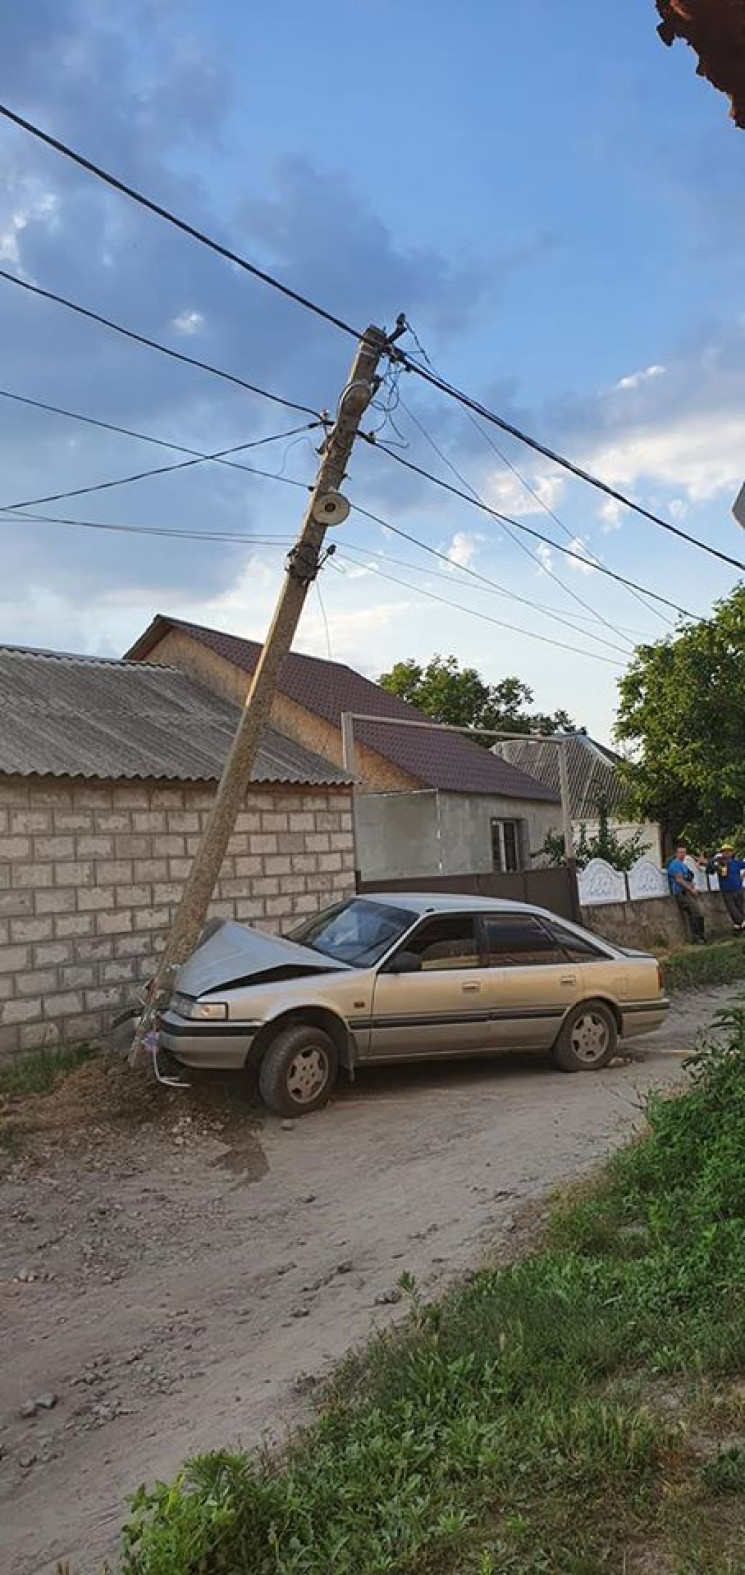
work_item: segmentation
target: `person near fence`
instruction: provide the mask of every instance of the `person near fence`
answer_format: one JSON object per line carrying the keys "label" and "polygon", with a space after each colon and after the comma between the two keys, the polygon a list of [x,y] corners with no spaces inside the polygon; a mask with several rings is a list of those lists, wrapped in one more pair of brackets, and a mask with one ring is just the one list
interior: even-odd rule
{"label": "person near fence", "polygon": [[706,865],[707,873],[718,877],[720,891],[734,928],[739,932],[745,931],[745,890],[743,886],[745,875],[745,860],[735,856],[734,846],[730,843],[726,843],[708,861]]}
{"label": "person near fence", "polygon": [[676,848],[675,855],[667,864],[667,875],[670,891],[680,911],[693,944],[705,944],[705,924],[695,887],[695,873],[686,862],[687,846],[681,842]]}

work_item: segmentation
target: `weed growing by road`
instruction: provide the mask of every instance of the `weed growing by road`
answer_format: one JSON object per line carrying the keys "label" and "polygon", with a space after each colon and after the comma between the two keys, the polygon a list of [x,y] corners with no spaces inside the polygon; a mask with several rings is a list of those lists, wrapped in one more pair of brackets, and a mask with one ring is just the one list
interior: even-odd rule
{"label": "weed growing by road", "polygon": [[97,1053],[96,1047],[86,1043],[55,1049],[41,1049],[16,1056],[0,1067],[0,1100],[18,1099],[49,1092],[60,1077],[74,1070]]}
{"label": "weed growing by road", "polygon": [[705,946],[684,948],[667,956],[662,963],[665,987],[672,992],[710,988],[717,985],[745,980],[745,936],[736,939],[714,942]]}
{"label": "weed growing by road", "polygon": [[[650,1100],[648,1136],[612,1160],[599,1181],[557,1209],[544,1251],[507,1269],[485,1270],[432,1306],[407,1278],[411,1312],[404,1329],[385,1334],[340,1369],[318,1421],[291,1443],[281,1460],[223,1451],[190,1462],[174,1483],[140,1490],[133,1503],[122,1554],[122,1575],[564,1575],[660,1569],[683,1575],[745,1572],[745,1440],[717,1449],[716,1432],[737,1413],[735,1378],[745,1371],[745,1009],[722,1012],[708,1044],[693,1064],[691,1089],[679,1097]],[[701,1436],[714,1446],[700,1456]]]}

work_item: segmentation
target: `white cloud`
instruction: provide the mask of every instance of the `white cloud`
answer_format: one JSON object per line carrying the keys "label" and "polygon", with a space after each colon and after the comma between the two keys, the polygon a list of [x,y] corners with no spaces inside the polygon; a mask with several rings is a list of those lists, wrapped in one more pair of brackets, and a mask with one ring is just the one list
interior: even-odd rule
{"label": "white cloud", "polygon": [[655,364],[622,377],[614,386],[619,390],[627,391],[639,388],[642,384],[663,376],[666,370],[662,365]]}
{"label": "white cloud", "polygon": [[540,542],[535,549],[535,556],[539,560],[543,570],[547,573],[551,572],[553,568],[553,557],[551,547],[546,543]]}
{"label": "white cloud", "polygon": [[741,484],[745,449],[745,411],[742,407],[732,410],[697,410],[655,424],[649,421],[612,442],[599,444],[582,462],[614,486],[628,487],[649,480],[685,493],[689,502],[708,501],[721,492],[730,493]]}
{"label": "white cloud", "polygon": [[542,513],[547,509],[556,509],[561,499],[566,479],[556,472],[536,473],[527,476],[534,493],[509,469],[491,473],[487,480],[486,501],[499,511],[517,517]]}
{"label": "white cloud", "polygon": [[456,532],[446,550],[446,555],[454,567],[467,567],[471,562],[479,546],[485,540],[482,535],[461,530]]}
{"label": "white cloud", "polygon": [[190,336],[200,332],[204,325],[205,320],[203,314],[197,311],[185,309],[178,315],[171,320],[170,326],[177,332],[186,336]]}
{"label": "white cloud", "polygon": [[621,521],[623,513],[623,505],[615,499],[607,498],[599,507],[598,516],[601,521],[603,533],[608,534],[621,528]]}
{"label": "white cloud", "polygon": [[583,575],[590,575],[596,572],[592,554],[580,538],[576,537],[569,542],[569,551],[577,556],[566,558],[570,568]]}

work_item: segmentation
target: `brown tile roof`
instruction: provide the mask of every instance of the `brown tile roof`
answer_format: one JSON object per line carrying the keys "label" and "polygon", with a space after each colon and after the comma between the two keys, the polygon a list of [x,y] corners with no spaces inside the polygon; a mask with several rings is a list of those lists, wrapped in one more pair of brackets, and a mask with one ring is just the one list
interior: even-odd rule
{"label": "brown tile roof", "polygon": [[[214,781],[218,778],[240,716],[240,708],[177,668],[0,646],[0,774],[176,781]],[[252,782],[316,787],[349,782],[346,773],[271,727],[265,730],[252,777]]]}
{"label": "brown tile roof", "polygon": [[657,8],[662,18],[658,31],[664,43],[671,45],[678,38],[684,39],[699,56],[698,74],[708,78],[712,85],[728,96],[731,103],[731,116],[738,127],[745,128],[745,6],[742,0],[657,0]]}
{"label": "brown tile roof", "polygon": [[[358,722],[354,737],[400,768],[420,784],[449,792],[492,795],[531,801],[556,801],[554,789],[460,735]],[[344,664],[291,652],[286,661],[281,678],[281,691],[298,705],[339,727],[343,711],[419,721],[427,719],[417,710]],[[159,614],[126,654],[129,660],[145,660],[169,630],[179,629],[244,672],[251,673],[256,667],[262,646],[257,642]]]}

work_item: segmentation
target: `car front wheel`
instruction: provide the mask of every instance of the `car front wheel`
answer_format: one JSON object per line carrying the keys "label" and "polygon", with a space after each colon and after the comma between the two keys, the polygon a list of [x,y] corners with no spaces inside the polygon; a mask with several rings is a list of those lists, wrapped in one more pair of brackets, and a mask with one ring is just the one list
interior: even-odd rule
{"label": "car front wheel", "polygon": [[264,1055],[259,1072],[259,1088],[262,1099],[270,1110],[284,1117],[294,1117],[309,1114],[327,1103],[336,1080],[338,1068],[338,1056],[333,1040],[323,1031],[310,1024],[294,1023],[280,1030]]}
{"label": "car front wheel", "polygon": [[554,1045],[552,1056],[555,1065],[562,1071],[573,1072],[597,1070],[607,1065],[615,1054],[617,1039],[617,1026],[612,1011],[600,1001],[588,1001],[574,1008],[569,1014]]}

